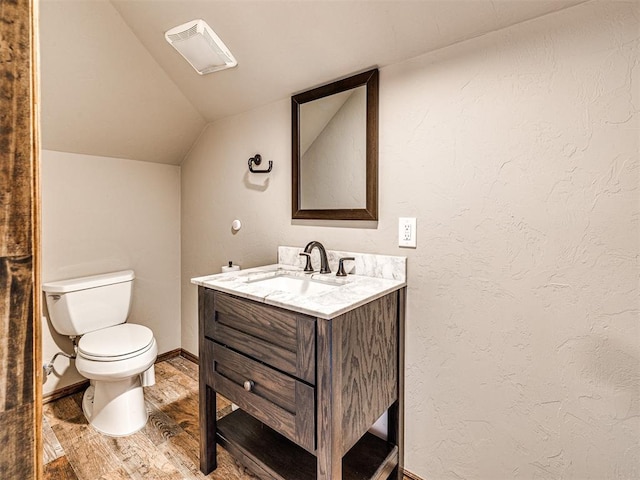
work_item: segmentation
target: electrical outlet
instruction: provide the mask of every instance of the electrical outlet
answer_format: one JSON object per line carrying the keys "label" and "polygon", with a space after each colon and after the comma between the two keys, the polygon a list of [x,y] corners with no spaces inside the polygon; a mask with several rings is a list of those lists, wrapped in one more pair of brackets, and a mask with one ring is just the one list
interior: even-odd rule
{"label": "electrical outlet", "polygon": [[416,240],[417,230],[417,223],[415,217],[400,217],[399,220],[398,243],[399,247],[403,247],[416,248],[417,244],[417,238]]}

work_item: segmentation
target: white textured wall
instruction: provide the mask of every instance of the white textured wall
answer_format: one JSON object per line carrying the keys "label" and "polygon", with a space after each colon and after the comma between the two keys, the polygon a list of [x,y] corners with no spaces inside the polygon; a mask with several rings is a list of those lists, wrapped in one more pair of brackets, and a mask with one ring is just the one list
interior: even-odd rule
{"label": "white textured wall", "polygon": [[[39,34],[42,146],[46,149],[179,165],[191,146],[205,126],[205,120],[134,34],[110,0],[39,0]],[[166,48],[161,32],[155,32]]]}
{"label": "white textured wall", "polygon": [[407,370],[407,466],[428,478],[564,478],[579,479],[636,478],[640,477],[639,312],[639,127],[638,3],[598,2],[584,5],[384,70],[382,84],[382,198],[394,198],[384,211],[395,216],[402,212],[418,216],[420,248],[410,257]]}
{"label": "white textured wall", "polygon": [[[380,220],[376,228],[296,225],[290,221],[289,100],[213,123],[182,166],[183,232],[182,254],[183,288],[182,347],[197,352],[196,287],[188,283],[190,277],[217,271],[229,258],[247,267],[274,261],[277,244],[303,245],[314,238],[332,249],[409,255],[406,370],[406,468],[427,480],[450,479],[564,478],[573,480],[640,477],[639,270],[640,216],[638,43],[640,38],[638,3],[591,2],[380,70]],[[397,217],[418,217],[418,249],[404,250],[397,247]],[[270,176],[247,176],[247,161],[256,151],[276,163]],[[244,228],[234,236],[229,228],[234,217],[243,220]]]}
{"label": "white textured wall", "polygon": [[[161,354],[180,347],[180,167],[137,161],[43,150],[41,154],[42,212],[42,278],[43,282],[133,268],[136,274],[133,290],[132,310],[129,320],[152,328]],[[55,390],[82,380],[72,363],[60,356],[55,363],[56,373],[49,376],[43,390],[45,395]],[[56,333],[48,321],[43,322],[43,361],[48,362],[56,351],[63,350],[71,354],[71,340]]]}

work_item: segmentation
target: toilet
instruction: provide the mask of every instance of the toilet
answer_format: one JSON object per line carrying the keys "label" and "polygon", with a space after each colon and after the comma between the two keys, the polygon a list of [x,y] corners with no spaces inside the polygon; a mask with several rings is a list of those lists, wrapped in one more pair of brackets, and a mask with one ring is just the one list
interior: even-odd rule
{"label": "toilet", "polygon": [[79,373],[90,380],[90,385],[84,394],[82,406],[85,417],[96,430],[109,436],[125,436],[136,432],[145,426],[148,416],[144,401],[143,387],[155,384],[154,363],[157,357],[157,345],[152,330],[142,325],[125,323],[130,310],[132,287],[135,274],[130,270],[116,272],[52,282],[43,284],[50,321],[58,333],[72,337],[80,337],[76,350],[76,367]]}

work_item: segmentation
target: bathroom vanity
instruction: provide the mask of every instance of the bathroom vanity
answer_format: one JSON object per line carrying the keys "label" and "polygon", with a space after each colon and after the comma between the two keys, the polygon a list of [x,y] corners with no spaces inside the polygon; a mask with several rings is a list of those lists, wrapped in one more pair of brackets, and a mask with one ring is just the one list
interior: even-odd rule
{"label": "bathroom vanity", "polygon": [[[328,252],[332,271],[336,271],[338,257],[355,256],[354,274],[345,277],[303,273],[300,267],[299,248],[279,247],[279,264],[270,266],[192,279],[198,285],[199,311],[200,390],[200,469],[206,474],[216,468],[216,443],[220,444],[261,479],[304,480],[377,479],[401,478],[403,423],[403,331],[406,258]],[[240,408],[216,422],[216,392],[230,400]],[[386,439],[368,431],[385,411],[388,425]]]}

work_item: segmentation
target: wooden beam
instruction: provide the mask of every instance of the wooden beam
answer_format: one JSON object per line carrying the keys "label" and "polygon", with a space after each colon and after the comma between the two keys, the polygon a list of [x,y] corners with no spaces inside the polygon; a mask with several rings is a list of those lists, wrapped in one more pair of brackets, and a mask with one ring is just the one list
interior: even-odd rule
{"label": "wooden beam", "polygon": [[42,393],[42,376],[40,342],[40,223],[37,112],[36,34],[34,4],[32,0],[0,0],[0,353],[0,440],[4,451],[0,458],[0,479],[42,478],[42,435],[41,431]]}

